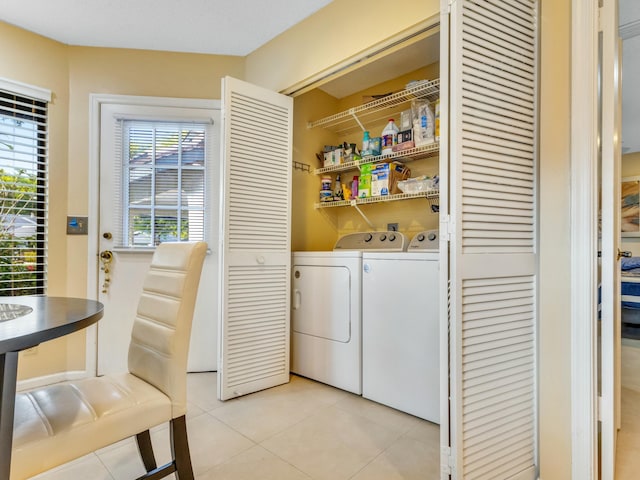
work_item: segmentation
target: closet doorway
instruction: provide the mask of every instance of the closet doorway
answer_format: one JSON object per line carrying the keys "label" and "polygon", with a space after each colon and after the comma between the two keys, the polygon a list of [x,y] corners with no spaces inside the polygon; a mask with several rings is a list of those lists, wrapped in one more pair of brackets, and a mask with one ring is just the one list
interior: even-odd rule
{"label": "closet doorway", "polygon": [[629,215],[625,215],[625,199],[630,199],[629,194],[636,185],[640,185],[640,137],[637,133],[640,128],[640,93],[635,87],[640,80],[640,3],[634,0],[619,0],[619,31],[622,44],[622,153],[621,168],[623,208],[621,249],[631,253],[632,258],[623,258],[621,271],[621,415],[619,426],[616,461],[616,480],[625,480],[635,478],[640,467],[640,461],[635,453],[640,445],[640,416],[637,412],[637,406],[640,402],[640,268],[635,268],[635,262],[640,263],[640,225],[630,217],[639,213],[631,207],[627,208]]}

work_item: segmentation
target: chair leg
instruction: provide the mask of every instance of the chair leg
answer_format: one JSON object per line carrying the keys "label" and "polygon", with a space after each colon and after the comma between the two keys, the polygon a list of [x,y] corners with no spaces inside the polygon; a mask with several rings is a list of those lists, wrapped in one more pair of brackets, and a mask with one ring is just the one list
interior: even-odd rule
{"label": "chair leg", "polygon": [[180,417],[172,419],[170,423],[171,445],[172,455],[175,463],[176,471],[176,476],[178,480],[194,480],[194,476],[192,466],[189,449],[186,425],[186,419],[184,415]]}
{"label": "chair leg", "polygon": [[145,468],[148,473],[157,468],[157,466],[153,451],[149,429],[136,435],[136,439],[140,455],[143,462]]}

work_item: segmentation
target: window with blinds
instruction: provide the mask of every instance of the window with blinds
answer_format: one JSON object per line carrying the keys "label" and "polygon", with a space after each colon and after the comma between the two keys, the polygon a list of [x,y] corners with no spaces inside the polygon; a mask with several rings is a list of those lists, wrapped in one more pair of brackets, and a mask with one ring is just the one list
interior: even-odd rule
{"label": "window with blinds", "polygon": [[190,123],[171,123],[154,121],[122,120],[123,160],[120,180],[122,187],[122,232],[119,244],[127,248],[152,247],[166,241],[192,241],[205,240],[205,222],[207,150],[207,139],[210,125]]}
{"label": "window with blinds", "polygon": [[45,294],[47,283],[47,209],[48,205],[47,148],[48,137],[47,120],[48,101],[20,95],[0,88],[0,295],[11,296]]}

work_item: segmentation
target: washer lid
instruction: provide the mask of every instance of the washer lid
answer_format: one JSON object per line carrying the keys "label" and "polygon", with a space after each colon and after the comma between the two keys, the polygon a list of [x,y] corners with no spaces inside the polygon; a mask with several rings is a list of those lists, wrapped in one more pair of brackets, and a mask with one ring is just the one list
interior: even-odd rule
{"label": "washer lid", "polygon": [[414,236],[409,244],[407,251],[411,252],[416,251],[439,251],[439,230],[435,229],[420,232]]}
{"label": "washer lid", "polygon": [[350,250],[373,251],[397,251],[401,252],[406,250],[408,243],[408,239],[404,234],[394,231],[374,232],[360,232],[345,235],[338,240],[334,247],[334,250]]}

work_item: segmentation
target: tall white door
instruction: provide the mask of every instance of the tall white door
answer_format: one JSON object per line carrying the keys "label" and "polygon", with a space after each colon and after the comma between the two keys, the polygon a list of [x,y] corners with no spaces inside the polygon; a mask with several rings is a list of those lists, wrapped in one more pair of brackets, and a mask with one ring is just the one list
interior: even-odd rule
{"label": "tall white door", "polygon": [[230,77],[223,80],[222,165],[223,190],[221,195],[220,274],[220,312],[218,394],[224,400],[284,383],[289,382],[290,300],[290,225],[293,99]]}
{"label": "tall white door", "polygon": [[618,26],[618,0],[605,0],[601,9],[601,49],[602,53],[600,69],[601,80],[600,99],[601,116],[602,122],[600,128],[601,162],[601,261],[600,357],[600,409],[601,415],[600,440],[601,480],[613,480],[615,476],[616,441],[620,408],[621,385],[619,360],[621,355],[620,268],[618,253],[620,249],[620,224],[621,138],[620,77],[621,73]]}
{"label": "tall white door", "polygon": [[538,2],[534,0],[459,0],[442,3],[442,30],[449,60],[442,83],[448,83],[443,97],[449,116],[443,131],[443,174],[449,177],[449,190],[441,204],[441,228],[449,242],[443,245],[450,292],[442,301],[443,317],[448,312],[449,357],[448,412],[449,425],[442,425],[450,434],[450,451],[444,446],[442,478],[500,480],[504,479],[533,480],[537,476],[536,389],[537,192],[537,70]]}
{"label": "tall white door", "polygon": [[[154,250],[141,245],[149,239],[146,231],[134,232],[133,246],[126,239],[122,209],[130,207],[135,201],[128,204],[124,199],[127,188],[123,179],[126,175],[122,164],[123,134],[122,125],[125,120],[178,121],[208,123],[210,132],[205,154],[211,174],[208,178],[209,190],[217,195],[218,172],[220,110],[214,101],[205,101],[202,106],[178,107],[180,99],[143,99],[133,96],[128,102],[120,96],[119,102],[103,102],[100,107],[100,154],[98,252],[111,252],[111,261],[108,265],[108,272],[100,271],[97,288],[98,298],[105,306],[105,314],[98,326],[97,374],[101,375],[116,372],[126,371],[129,342],[138,301],[142,288],[142,284]],[[207,255],[203,269],[194,317],[188,365],[189,371],[204,371],[217,369],[217,261],[218,197],[208,198],[209,215],[204,227],[210,232],[207,238],[212,254]],[[175,197],[175,185],[164,184],[158,175],[154,194],[161,204]],[[188,189],[182,183],[182,195],[188,195]],[[183,100],[187,104],[195,104],[195,100]],[[138,200],[146,206],[147,199]],[[104,268],[99,256],[96,261]]]}

